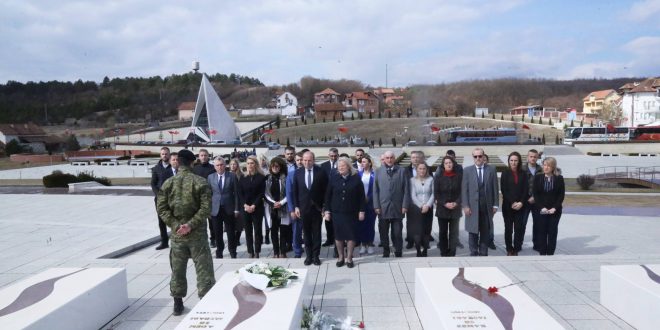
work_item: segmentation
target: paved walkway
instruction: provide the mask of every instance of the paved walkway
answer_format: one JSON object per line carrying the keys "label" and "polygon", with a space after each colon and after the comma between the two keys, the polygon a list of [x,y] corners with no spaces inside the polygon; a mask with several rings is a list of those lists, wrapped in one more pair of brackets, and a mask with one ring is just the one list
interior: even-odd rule
{"label": "paved walkway", "polygon": [[[357,257],[355,269],[335,268],[329,247],[322,250],[322,265],[308,267],[313,288],[304,301],[338,316],[349,315],[356,319],[364,320],[368,329],[420,329],[421,325],[414,306],[414,269],[418,267],[497,266],[514,281],[522,281],[520,286],[535,301],[566,328],[585,329],[630,329],[629,325],[599,305],[599,269],[601,265],[620,264],[660,263],[660,216],[579,215],[567,210],[560,223],[557,256],[540,257],[526,244],[519,257],[506,257],[502,238],[503,228],[501,214],[495,217],[495,241],[498,248],[488,257],[469,257],[467,249],[460,249],[456,258],[440,258],[437,249],[432,249],[428,258],[415,258],[413,250],[406,250],[403,258],[382,258],[379,254]],[[183,318],[171,316],[172,300],[169,296],[169,250],[155,251],[153,245],[118,259],[101,259],[103,255],[154,237],[158,233],[152,196],[128,196],[3,194],[0,211],[0,225],[6,230],[0,245],[0,288],[51,267],[73,266],[86,267],[123,267],[127,269],[130,307],[108,324],[105,329],[172,329]],[[246,258],[245,243],[239,247],[239,259],[215,259],[216,278],[254,260]],[[264,245],[261,260],[294,268],[303,267],[301,259],[270,259],[270,245]],[[189,292],[186,300],[187,312],[197,302],[194,271],[191,262],[189,270]],[[467,245],[467,234],[461,231],[461,241]],[[434,226],[433,233],[437,237],[438,228]]]}

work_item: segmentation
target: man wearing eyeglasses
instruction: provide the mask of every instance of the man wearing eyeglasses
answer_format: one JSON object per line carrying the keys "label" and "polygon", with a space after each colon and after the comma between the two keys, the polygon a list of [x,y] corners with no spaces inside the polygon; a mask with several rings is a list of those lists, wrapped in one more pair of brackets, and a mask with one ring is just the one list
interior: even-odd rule
{"label": "man wearing eyeglasses", "polygon": [[497,176],[495,169],[485,163],[485,151],[481,148],[475,148],[472,153],[474,164],[465,168],[463,172],[462,188],[461,193],[463,209],[465,216],[465,227],[469,234],[469,247],[471,256],[488,256],[488,245],[490,241],[490,232],[493,225],[493,216],[497,212],[499,205],[499,190]]}

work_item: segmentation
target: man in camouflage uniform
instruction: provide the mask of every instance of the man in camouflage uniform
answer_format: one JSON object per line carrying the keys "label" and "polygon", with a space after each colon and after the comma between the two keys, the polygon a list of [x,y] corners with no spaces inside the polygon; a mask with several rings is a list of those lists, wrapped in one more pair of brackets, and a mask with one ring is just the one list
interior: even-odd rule
{"label": "man in camouflage uniform", "polygon": [[198,294],[201,299],[215,283],[214,272],[211,251],[207,242],[206,220],[210,215],[211,189],[206,180],[196,175],[191,171],[190,166],[195,159],[194,154],[187,150],[183,150],[178,153],[180,166],[176,176],[169,179],[164,183],[159,192],[157,202],[158,214],[172,231],[170,238],[170,263],[172,271],[170,286],[171,295],[174,299],[173,315],[181,315],[184,309],[182,298],[186,296],[187,290],[186,268],[188,259],[192,258],[196,270]]}

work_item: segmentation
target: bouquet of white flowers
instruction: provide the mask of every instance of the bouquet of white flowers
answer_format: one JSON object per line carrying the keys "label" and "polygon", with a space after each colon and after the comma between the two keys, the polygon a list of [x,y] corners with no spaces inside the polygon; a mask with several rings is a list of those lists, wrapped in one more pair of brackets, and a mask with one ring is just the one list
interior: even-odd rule
{"label": "bouquet of white flowers", "polygon": [[275,288],[279,288],[287,286],[290,280],[299,278],[298,277],[297,273],[281,266],[272,266],[268,264],[260,262],[255,262],[245,266],[238,270],[242,280],[246,282],[255,288],[263,291],[264,290],[269,287]]}
{"label": "bouquet of white flowers", "polygon": [[364,322],[352,322],[350,315],[342,319],[316,309],[315,307],[311,307],[303,306],[303,317],[301,321],[301,328],[308,330],[354,330],[365,329]]}

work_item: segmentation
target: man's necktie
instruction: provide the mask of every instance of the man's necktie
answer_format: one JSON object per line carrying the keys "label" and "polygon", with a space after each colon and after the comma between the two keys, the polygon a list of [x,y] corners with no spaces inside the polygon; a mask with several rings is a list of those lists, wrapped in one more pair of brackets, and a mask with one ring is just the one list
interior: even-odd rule
{"label": "man's necktie", "polygon": [[479,167],[478,170],[478,182],[481,183],[483,182],[482,167]]}
{"label": "man's necktie", "polygon": [[310,189],[311,189],[312,181],[312,171],[313,170],[309,169],[307,171],[307,188]]}

